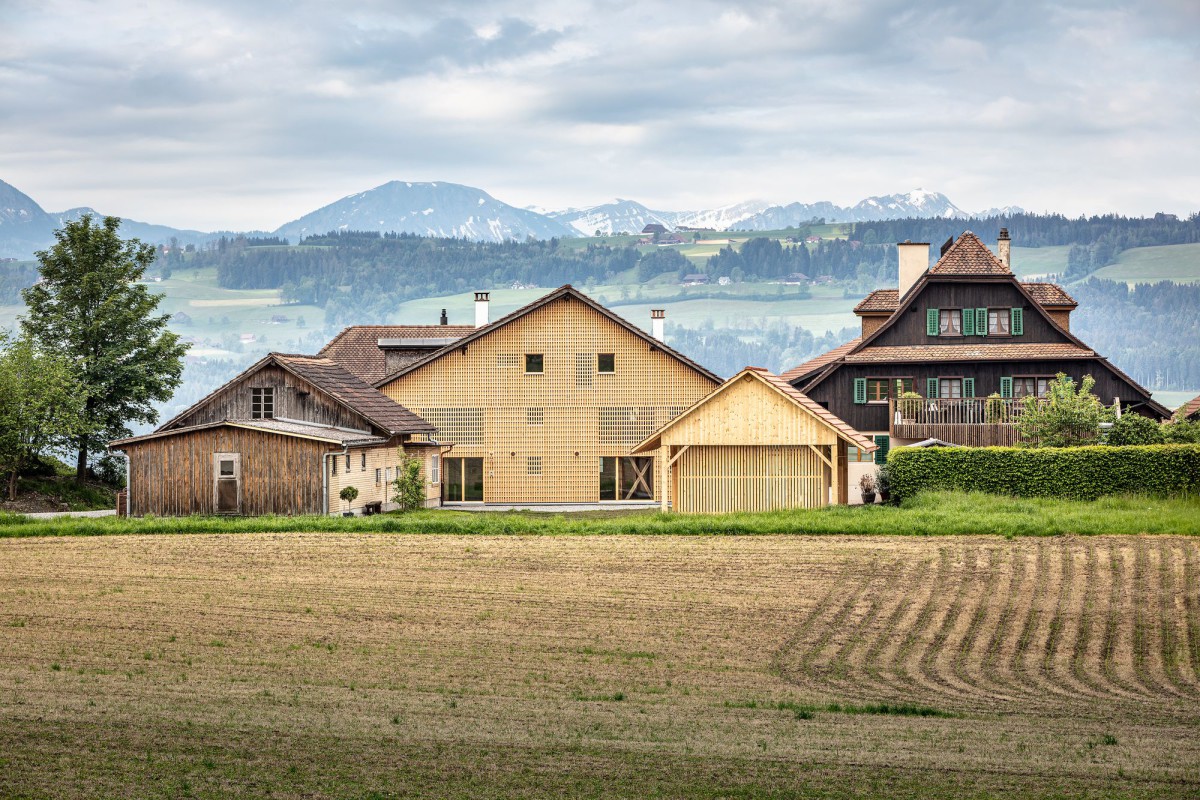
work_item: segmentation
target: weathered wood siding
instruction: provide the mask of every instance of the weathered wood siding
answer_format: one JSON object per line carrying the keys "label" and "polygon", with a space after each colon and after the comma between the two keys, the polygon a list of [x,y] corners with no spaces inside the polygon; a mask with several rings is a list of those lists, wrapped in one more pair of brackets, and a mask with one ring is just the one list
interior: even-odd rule
{"label": "weathered wood siding", "polygon": [[[990,282],[976,279],[965,281],[938,280],[927,284],[906,311],[898,312],[901,316],[891,327],[872,342],[872,346],[921,345],[935,346],[986,343],[1070,343],[1070,339],[1048,322],[1027,298],[1010,281]],[[1023,334],[1014,336],[928,336],[926,326],[926,309],[985,308],[1023,308]]]}
{"label": "weathered wood siding", "polygon": [[217,453],[239,453],[241,457],[241,513],[245,515],[321,513],[322,507],[322,455],[333,446],[321,442],[236,428],[219,427],[162,437],[128,445],[126,451],[130,461],[130,514],[137,516],[152,514],[166,516],[214,513],[214,478],[213,455]]}
{"label": "weathered wood siding", "polygon": [[1142,400],[1144,393],[1096,359],[1064,359],[1056,361],[970,362],[912,364],[845,364],[819,384],[806,392],[811,399],[827,404],[829,410],[860,432],[888,433],[890,421],[887,402],[860,404],[853,403],[854,378],[915,378],[915,391],[925,396],[927,379],[931,377],[974,377],[976,397],[985,397],[1000,390],[1000,378],[1014,376],[1054,376],[1061,371],[1079,382],[1085,375],[1091,375],[1097,381],[1093,391],[1105,404],[1111,404],[1116,397],[1124,403]]}
{"label": "weathered wood siding", "polygon": [[358,414],[339,404],[319,388],[273,364],[269,364],[253,374],[232,382],[221,389],[207,403],[176,422],[174,427],[183,427],[230,419],[251,419],[251,389],[256,388],[274,388],[274,417],[370,431],[371,425]]}
{"label": "weathered wood siding", "polygon": [[[704,446],[691,446],[681,454],[674,467],[674,510],[685,513],[724,513],[762,511],[792,508],[814,508],[828,505],[831,476],[830,469],[811,447],[803,446]],[[821,450],[828,459],[830,446],[821,446]]]}
{"label": "weathered wood siding", "polygon": [[[478,457],[484,460],[484,502],[595,502],[599,500],[600,457],[628,455],[632,447],[714,388],[715,382],[683,364],[576,299],[557,299],[451,354],[387,384],[381,391],[439,428],[438,441],[454,444],[453,457]],[[525,374],[525,354],[544,355],[544,374]],[[597,354],[615,353],[615,374],[597,373]],[[656,459],[654,493],[659,494],[664,471]]]}

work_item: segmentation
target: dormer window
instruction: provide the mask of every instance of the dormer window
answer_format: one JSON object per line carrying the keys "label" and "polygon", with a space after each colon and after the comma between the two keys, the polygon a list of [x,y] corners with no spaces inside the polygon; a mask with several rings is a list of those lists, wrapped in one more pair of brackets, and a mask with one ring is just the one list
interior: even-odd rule
{"label": "dormer window", "polygon": [[251,419],[272,419],[274,416],[274,391],[273,387],[266,387],[264,388],[252,388],[251,409]]}

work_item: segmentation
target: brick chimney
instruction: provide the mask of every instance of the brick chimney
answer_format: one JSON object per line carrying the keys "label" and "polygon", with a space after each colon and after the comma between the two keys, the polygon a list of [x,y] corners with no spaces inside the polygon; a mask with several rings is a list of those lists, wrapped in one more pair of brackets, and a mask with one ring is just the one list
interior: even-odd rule
{"label": "brick chimney", "polygon": [[665,309],[651,309],[652,336],[660,342],[665,342]]}
{"label": "brick chimney", "polygon": [[1009,233],[1007,228],[1001,228],[999,233],[997,245],[999,259],[1010,272],[1011,270],[1011,242]]}
{"label": "brick chimney", "polygon": [[916,282],[927,270],[929,266],[929,243],[907,241],[897,244],[899,261],[899,297],[903,298]]}
{"label": "brick chimney", "polygon": [[475,292],[475,328],[485,327],[489,322],[489,292]]}

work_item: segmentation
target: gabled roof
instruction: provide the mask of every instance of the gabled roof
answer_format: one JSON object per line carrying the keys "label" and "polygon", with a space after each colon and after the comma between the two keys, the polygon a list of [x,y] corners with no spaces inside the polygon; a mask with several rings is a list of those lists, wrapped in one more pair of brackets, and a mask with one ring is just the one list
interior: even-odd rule
{"label": "gabled roof", "polygon": [[367,383],[372,384],[387,374],[385,351],[378,346],[379,339],[403,340],[408,339],[418,340],[461,338],[476,330],[473,325],[358,325],[345,328],[319,351],[318,355],[331,359]]}
{"label": "gabled roof", "polygon": [[425,432],[434,432],[434,426],[386,396],[330,359],[307,355],[271,353],[158,428],[159,432],[168,430],[180,420],[208,404],[227,388],[266,367],[273,364],[316,386],[340,404],[364,418],[373,425],[391,434]]}
{"label": "gabled roof", "polygon": [[1012,275],[1011,271],[972,231],[966,231],[952,244],[928,272],[935,275]]}
{"label": "gabled roof", "polygon": [[525,306],[485,326],[473,329],[469,335],[406,366],[374,383],[374,387],[381,387],[402,376],[416,370],[509,324],[548,304],[563,298],[569,298],[580,301],[649,344],[717,383],[721,380],[718,376],[603,306],[568,284],[561,287]]}
{"label": "gabled roof", "polygon": [[792,381],[817,371],[844,356],[855,348],[861,341],[861,337],[856,337],[848,342],[781,373],[780,377],[786,381]]}
{"label": "gabled roof", "polygon": [[635,453],[655,449],[663,434],[738,382],[744,376],[752,376],[811,414],[841,437],[865,452],[873,451],[877,447],[873,442],[819,404],[791,386],[780,377],[761,367],[746,367],[649,436],[630,451]]}
{"label": "gabled roof", "polygon": [[[1059,285],[1050,283],[1030,282],[1019,282],[1039,305],[1046,307],[1075,307],[1079,304]],[[899,308],[899,289],[879,289],[872,292],[853,309],[855,314],[890,313]]]}
{"label": "gabled roof", "polygon": [[252,420],[224,420],[179,428],[160,430],[144,435],[129,437],[111,442],[108,447],[119,449],[126,445],[139,443],[144,441],[225,426],[253,430],[280,435],[326,442],[341,446],[363,446],[387,443],[387,438],[374,436],[367,432],[350,429],[283,419],[256,419]]}

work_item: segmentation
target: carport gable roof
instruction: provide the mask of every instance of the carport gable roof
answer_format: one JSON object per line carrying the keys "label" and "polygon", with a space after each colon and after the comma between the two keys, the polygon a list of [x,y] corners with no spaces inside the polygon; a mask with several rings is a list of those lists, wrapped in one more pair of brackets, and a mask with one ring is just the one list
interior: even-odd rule
{"label": "carport gable roof", "polygon": [[759,381],[814,417],[822,424],[833,431],[838,437],[857,447],[865,453],[877,449],[875,444],[845,422],[774,374],[761,367],[746,367],[741,371],[638,444],[631,452],[647,452],[658,448],[663,435],[686,418],[693,415],[715,398],[734,386],[745,376]]}

